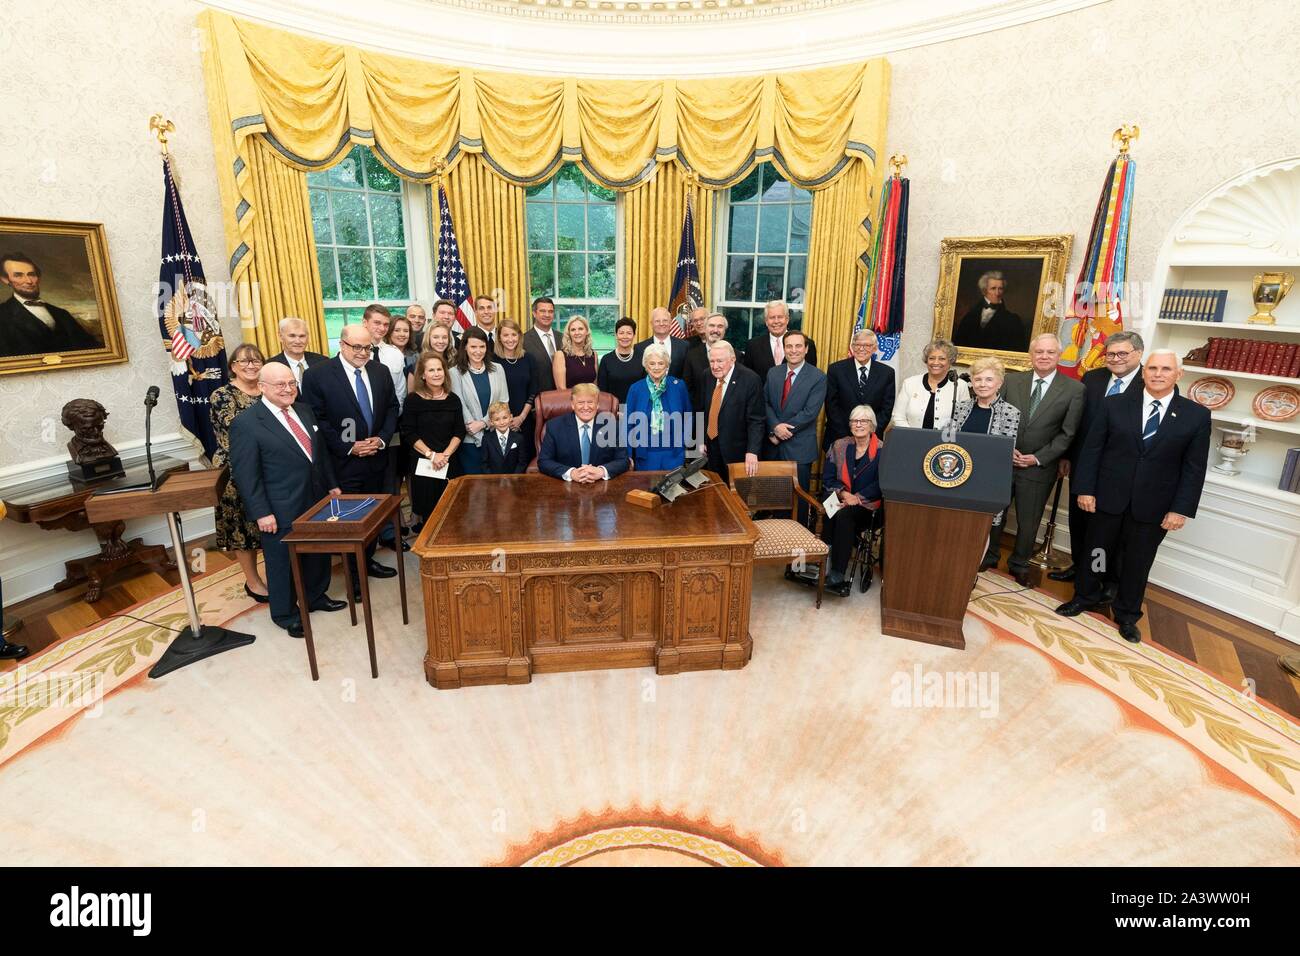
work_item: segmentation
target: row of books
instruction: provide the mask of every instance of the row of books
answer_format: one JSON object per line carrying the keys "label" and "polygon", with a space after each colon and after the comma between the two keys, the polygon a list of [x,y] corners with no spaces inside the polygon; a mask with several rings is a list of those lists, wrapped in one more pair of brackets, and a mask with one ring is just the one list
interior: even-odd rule
{"label": "row of books", "polygon": [[1226,290],[1165,289],[1159,314],[1159,319],[1189,320],[1222,323],[1227,295]]}
{"label": "row of books", "polygon": [[1269,342],[1243,338],[1210,337],[1206,367],[1210,368],[1295,378],[1300,376],[1300,343]]}
{"label": "row of books", "polygon": [[1287,452],[1281,478],[1278,489],[1300,494],[1300,448],[1292,447]]}

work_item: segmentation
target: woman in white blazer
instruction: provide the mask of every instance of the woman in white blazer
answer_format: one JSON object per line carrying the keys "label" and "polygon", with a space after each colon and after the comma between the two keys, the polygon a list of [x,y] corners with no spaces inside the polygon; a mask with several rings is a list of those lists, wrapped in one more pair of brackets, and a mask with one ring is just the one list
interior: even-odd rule
{"label": "woman in white blazer", "polygon": [[499,364],[493,361],[486,334],[479,327],[472,327],[464,333],[457,351],[457,362],[451,373],[451,388],[461,401],[466,431],[466,435],[456,453],[463,474],[480,474],[484,472],[481,449],[482,435],[489,426],[487,410],[494,402],[509,402],[508,384],[503,370]]}
{"label": "woman in white blazer", "polygon": [[957,349],[949,340],[935,339],[925,346],[923,358],[927,371],[904,380],[894,406],[892,424],[907,427],[943,428],[951,419],[956,406],[971,397],[968,383],[957,378],[953,365],[957,357]]}

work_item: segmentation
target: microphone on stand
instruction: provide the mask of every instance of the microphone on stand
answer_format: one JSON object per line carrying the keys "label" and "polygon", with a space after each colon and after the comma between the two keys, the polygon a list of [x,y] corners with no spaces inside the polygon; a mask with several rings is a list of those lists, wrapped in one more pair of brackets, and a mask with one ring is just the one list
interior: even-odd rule
{"label": "microphone on stand", "polygon": [[150,386],[147,390],[144,403],[146,410],[145,433],[145,451],[151,489],[157,490],[158,484],[153,462],[151,448],[151,417],[152,409],[157,405],[160,392],[158,386]]}

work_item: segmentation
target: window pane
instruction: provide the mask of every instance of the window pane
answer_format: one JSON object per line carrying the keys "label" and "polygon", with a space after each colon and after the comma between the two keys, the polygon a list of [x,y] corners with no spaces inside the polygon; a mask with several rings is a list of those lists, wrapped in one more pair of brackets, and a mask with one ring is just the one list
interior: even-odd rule
{"label": "window pane", "polygon": [[365,182],[367,189],[392,193],[401,193],[401,182],[399,177],[383,165],[372,149],[363,149],[362,154],[365,173]]}
{"label": "window pane", "polygon": [[762,173],[762,184],[760,201],[782,200],[788,198],[788,186],[780,175],[774,164],[766,163],[760,166]]}
{"label": "window pane", "polygon": [[796,204],[791,207],[791,214],[789,252],[807,252],[810,234],[811,210],[811,204]]}
{"label": "window pane", "polygon": [[533,297],[545,295],[555,296],[555,284],[554,255],[549,253],[529,253],[529,264],[530,290]]}
{"label": "window pane", "polygon": [[317,243],[328,244],[333,242],[330,222],[329,205],[329,193],[319,189],[313,189],[309,192],[314,234]]}
{"label": "window pane", "polygon": [[563,298],[586,298],[585,277],[585,256],[581,254],[560,253],[558,257],[559,280],[558,285],[558,295]]}
{"label": "window pane", "polygon": [[575,163],[564,163],[555,178],[556,196],[557,200],[575,201],[582,202],[585,198],[585,178]]}
{"label": "window pane", "polygon": [[739,354],[752,336],[751,323],[752,309],[728,307],[721,310],[728,320],[728,326],[725,338]]}
{"label": "window pane", "polygon": [[615,344],[614,327],[618,319],[617,306],[609,305],[605,306],[587,306],[585,314],[589,321],[592,334],[593,348],[601,355],[613,349]]}
{"label": "window pane", "polygon": [[318,269],[322,286],[322,294],[325,301],[335,300],[339,298],[338,289],[338,278],[334,258],[334,251],[330,248],[317,248]]}
{"label": "window pane", "polygon": [[756,198],[765,164],[758,164],[746,178],[732,187],[730,191],[730,202],[734,204],[752,201]]}
{"label": "window pane", "polygon": [[780,299],[784,297],[784,274],[785,258],[781,256],[761,256],[758,260],[755,288],[755,296],[754,301],[765,302],[775,299]]}
{"label": "window pane", "polygon": [[755,247],[758,212],[757,206],[751,205],[732,206],[729,213],[728,242],[728,250],[734,252],[754,252]]}
{"label": "window pane", "polygon": [[614,298],[616,294],[616,274],[615,257],[612,253],[603,255],[591,255],[587,257],[588,277],[588,296],[592,298]]}
{"label": "window pane", "polygon": [[806,287],[806,255],[789,256],[785,300],[791,306],[804,303]]}
{"label": "window pane", "polygon": [[584,212],[585,206],[577,204],[560,204],[556,206],[557,214],[557,248],[561,250],[582,250],[586,248],[585,240]]}
{"label": "window pane", "polygon": [[597,183],[587,181],[587,186],[589,197],[589,201],[596,201],[612,203],[616,202],[616,196],[615,192]]}
{"label": "window pane", "polygon": [[527,203],[526,210],[528,233],[528,248],[543,250],[555,248],[554,208],[550,203]]}
{"label": "window pane", "polygon": [[401,199],[397,196],[371,194],[369,198],[374,244],[377,246],[404,247]]}
{"label": "window pane", "polygon": [[611,204],[589,204],[587,208],[588,248],[592,250],[606,250],[613,251],[615,247],[615,207]]}
{"label": "window pane", "polygon": [[750,256],[728,256],[728,274],[726,299],[732,301],[754,301],[753,287],[754,271],[754,258]]}
{"label": "window pane", "polygon": [[326,174],[327,182],[330,186],[357,189],[362,188],[361,158],[362,148],[354,147],[343,160],[328,170]]}
{"label": "window pane", "polygon": [[787,250],[787,239],[789,228],[789,206],[784,204],[776,205],[760,205],[760,211],[758,245],[758,252],[783,253]]}
{"label": "window pane", "polygon": [[337,342],[343,327],[347,323],[346,310],[339,308],[325,308],[324,315],[327,343],[327,353],[333,355],[337,353]]}
{"label": "window pane", "polygon": [[332,191],[330,195],[333,207],[336,240],[340,245],[361,246],[370,245],[364,194],[357,192]]}
{"label": "window pane", "polygon": [[375,259],[378,299],[403,299],[409,297],[409,287],[406,254],[404,250],[375,250]]}
{"label": "window pane", "polygon": [[804,316],[802,308],[795,308],[791,307],[789,311],[789,321],[788,328],[795,330],[802,330],[802,325]]}
{"label": "window pane", "polygon": [[373,286],[370,257],[371,253],[368,249],[339,249],[338,253],[341,287],[341,299],[371,300],[375,294]]}
{"label": "window pane", "polygon": [[552,181],[548,180],[547,182],[532,186],[526,188],[526,198],[530,199],[535,198],[548,200],[552,198]]}

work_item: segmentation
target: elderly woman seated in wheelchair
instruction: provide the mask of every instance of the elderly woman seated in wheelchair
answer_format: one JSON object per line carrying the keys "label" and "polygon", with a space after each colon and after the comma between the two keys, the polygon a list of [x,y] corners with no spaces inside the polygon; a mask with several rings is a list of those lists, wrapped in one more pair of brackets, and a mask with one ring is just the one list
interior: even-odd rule
{"label": "elderly woman seated in wheelchair", "polygon": [[850,435],[834,441],[828,450],[823,469],[823,490],[828,498],[833,493],[842,506],[824,526],[823,537],[831,547],[830,566],[826,588],[830,592],[846,598],[851,590],[853,574],[846,574],[853,556],[855,565],[864,564],[862,589],[866,590],[870,583],[873,546],[881,527],[881,491],[879,482],[878,463],[882,443],[876,436],[876,415],[870,406],[860,404],[849,413]]}

